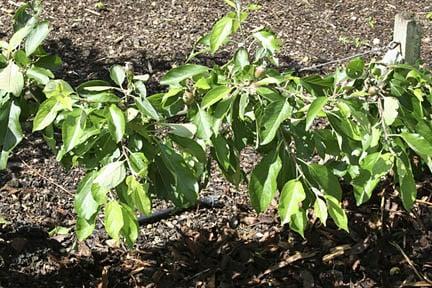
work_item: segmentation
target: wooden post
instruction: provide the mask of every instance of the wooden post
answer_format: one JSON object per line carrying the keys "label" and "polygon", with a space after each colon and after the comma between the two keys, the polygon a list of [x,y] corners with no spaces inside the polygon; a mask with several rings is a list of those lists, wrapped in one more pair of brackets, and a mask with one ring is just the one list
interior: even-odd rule
{"label": "wooden post", "polygon": [[405,63],[412,65],[415,65],[420,59],[421,35],[420,29],[416,22],[413,14],[409,13],[401,13],[396,15],[394,25],[394,30],[393,41],[399,43],[400,43],[401,52]]}

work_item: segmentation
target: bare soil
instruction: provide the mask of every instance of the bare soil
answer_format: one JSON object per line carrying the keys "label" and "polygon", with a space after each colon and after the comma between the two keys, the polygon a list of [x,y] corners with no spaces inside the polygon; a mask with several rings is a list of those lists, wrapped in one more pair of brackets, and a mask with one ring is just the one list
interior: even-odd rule
{"label": "bare soil", "polygon": [[[346,187],[344,204],[350,216],[350,234],[340,231],[330,222],[327,227],[316,224],[311,225],[304,238],[279,225],[274,206],[266,214],[256,215],[250,207],[245,186],[238,189],[226,183],[216,167],[210,184],[203,194],[216,197],[225,204],[221,209],[196,209],[144,227],[135,248],[113,247],[100,226],[94,235],[84,243],[76,243],[73,233],[49,237],[48,231],[58,226],[74,228],[73,196],[77,183],[83,174],[81,170],[66,171],[58,165],[39,135],[26,138],[13,157],[8,171],[0,174],[0,216],[8,222],[0,225],[0,287],[302,287],[395,287],[402,286],[431,287],[432,271],[432,212],[430,174],[419,180],[419,201],[410,214],[403,210],[390,181],[384,181],[371,201],[360,207],[355,206],[350,188]],[[63,58],[64,64],[58,75],[75,84],[88,79],[107,78],[107,68],[114,63],[133,62],[137,72],[148,73],[155,79],[186,58],[194,42],[228,9],[222,1],[186,0],[159,1],[133,0],[104,0],[107,10],[99,11],[95,8],[96,1],[85,0],[75,1],[45,0],[45,17],[50,21],[53,30],[46,47]],[[432,23],[426,19],[427,12],[432,11],[432,1],[361,0],[357,1],[304,0],[300,1],[260,0],[263,9],[255,13],[248,29],[264,25],[278,32],[284,43],[280,58],[283,67],[300,68],[370,50],[374,38],[379,39],[381,47],[391,40],[394,15],[399,11],[413,11],[423,27],[422,59],[430,66],[432,62]],[[13,1],[0,0],[0,38],[11,34],[10,12],[15,9]],[[243,151],[242,166],[249,172],[258,160],[251,149]],[[206,57],[200,61],[224,61],[229,50],[214,58]],[[154,79],[150,84],[152,92],[161,90]],[[167,203],[158,203],[160,209]]]}

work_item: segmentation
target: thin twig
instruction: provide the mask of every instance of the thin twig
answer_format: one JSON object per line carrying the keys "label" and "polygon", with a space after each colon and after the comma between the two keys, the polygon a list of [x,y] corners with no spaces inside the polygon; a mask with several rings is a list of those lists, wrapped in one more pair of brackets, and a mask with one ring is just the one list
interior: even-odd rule
{"label": "thin twig", "polygon": [[50,178],[40,173],[33,168],[23,160],[19,158],[20,160],[27,168],[38,176],[42,178],[52,184],[65,192],[70,195],[73,196],[74,194],[64,187],[60,185]]}
{"label": "thin twig", "polygon": [[432,206],[432,203],[424,200],[417,199],[416,201],[417,203],[429,206]]}
{"label": "thin twig", "polygon": [[83,9],[88,12],[97,16],[101,16],[101,14],[93,10],[87,8]]}
{"label": "thin twig", "polygon": [[327,62],[319,64],[313,65],[309,67],[305,67],[298,70],[300,72],[312,70],[315,70],[324,66],[335,64],[349,60],[357,57],[364,56],[370,54],[375,54],[388,48],[386,47],[382,47],[384,48],[375,48],[369,51],[364,52],[355,54],[350,56],[339,59],[334,60]]}
{"label": "thin twig", "polygon": [[420,272],[419,272],[412,261],[406,254],[403,250],[396,242],[390,241],[389,243],[397,249],[399,250],[399,251],[403,256],[407,262],[409,266],[413,269],[414,273],[421,279],[427,282],[432,285],[432,281]]}

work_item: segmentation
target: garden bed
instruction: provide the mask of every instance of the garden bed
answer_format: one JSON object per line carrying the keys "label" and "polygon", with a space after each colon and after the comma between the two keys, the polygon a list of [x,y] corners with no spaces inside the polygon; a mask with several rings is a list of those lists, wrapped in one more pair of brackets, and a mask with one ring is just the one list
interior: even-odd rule
{"label": "garden bed", "polygon": [[[220,209],[196,209],[144,227],[134,250],[113,247],[102,229],[84,243],[74,246],[73,235],[48,236],[48,231],[57,226],[74,228],[73,195],[82,172],[78,170],[66,172],[58,165],[38,134],[23,141],[21,148],[11,160],[9,172],[0,174],[0,214],[9,224],[0,224],[0,286],[5,287],[96,287],[213,287],[350,287],[395,287],[403,283],[428,285],[413,270],[432,278],[432,208],[430,204],[430,178],[426,175],[420,184],[419,201],[409,217],[394,194],[393,186],[384,181],[378,190],[384,198],[377,197],[358,208],[348,189],[343,202],[350,216],[350,234],[337,230],[336,226],[311,226],[306,233],[306,240],[279,225],[274,206],[266,213],[258,216],[251,209],[245,187],[237,189],[226,182],[215,167],[211,182],[203,194],[217,197],[225,206]],[[65,64],[59,75],[75,84],[92,78],[107,78],[110,64],[132,61],[137,72],[150,73],[156,80],[173,65],[183,62],[195,42],[226,9],[222,1],[105,1],[107,10],[97,11],[92,1],[45,1],[45,15],[54,29],[48,44],[50,52],[59,53]],[[431,26],[425,19],[426,13],[432,9],[432,3],[412,1],[357,1],[353,3],[329,1],[300,1],[289,5],[282,1],[266,1],[251,23],[257,25],[264,24],[279,32],[284,44],[281,59],[282,66],[296,68],[340,58],[358,52],[369,50],[375,37],[384,45],[391,40],[393,15],[400,10],[408,9],[418,14],[424,27],[423,58],[428,64],[432,61]],[[247,149],[242,155],[242,166],[247,173],[258,162],[252,149]],[[9,17],[2,11],[0,32],[9,34]],[[2,0],[4,9],[15,9],[10,2]],[[156,92],[162,88],[153,83],[151,89]]]}

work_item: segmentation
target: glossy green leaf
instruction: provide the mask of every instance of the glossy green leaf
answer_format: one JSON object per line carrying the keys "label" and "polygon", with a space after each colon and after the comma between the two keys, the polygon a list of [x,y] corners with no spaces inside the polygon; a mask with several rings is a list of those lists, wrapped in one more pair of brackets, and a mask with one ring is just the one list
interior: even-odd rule
{"label": "glossy green leaf", "polygon": [[69,152],[79,144],[80,144],[80,140],[85,128],[86,119],[86,115],[84,111],[80,111],[78,115],[69,114],[65,119],[62,126],[62,132],[63,144],[65,152]]}
{"label": "glossy green leaf", "polygon": [[211,137],[213,133],[212,127],[213,123],[212,117],[204,110],[200,108],[192,119],[193,123],[196,125],[197,129],[197,136],[202,139],[205,140],[209,140]]}
{"label": "glossy green leaf", "polygon": [[405,133],[401,133],[401,136],[411,149],[412,149],[417,153],[421,155],[432,155],[432,143],[430,143],[422,136],[418,134],[403,132]]}
{"label": "glossy green leaf", "polygon": [[98,184],[102,187],[104,187],[108,189],[112,189],[118,186],[125,179],[126,175],[126,170],[123,161],[115,161],[117,162],[110,163],[106,165],[98,171],[96,178],[94,179],[94,183]]}
{"label": "glossy green leaf", "polygon": [[308,110],[306,117],[306,131],[308,131],[312,125],[314,120],[317,116],[322,110],[327,103],[328,102],[328,98],[324,97],[317,97],[312,103]]}
{"label": "glossy green leaf", "polygon": [[137,218],[136,216],[130,208],[123,204],[122,205],[122,210],[123,222],[124,222],[123,226],[121,230],[121,233],[124,237],[128,246],[130,247],[134,244],[138,237],[139,232],[139,228]]}
{"label": "glossy green leaf", "polygon": [[338,178],[326,167],[322,165],[316,164],[309,164],[309,172],[318,183],[327,195],[330,195],[336,199],[340,201],[342,197],[342,190],[340,186]]}
{"label": "glossy green leaf", "polygon": [[52,80],[48,82],[43,91],[47,98],[55,97],[59,98],[66,97],[74,93],[73,89],[66,81],[62,80]]}
{"label": "glossy green leaf", "polygon": [[290,117],[291,113],[291,108],[288,101],[279,101],[277,102],[273,102],[267,105],[264,111],[261,122],[261,128],[260,133],[261,145],[265,145],[271,142],[274,138],[281,124]]}
{"label": "glossy green leaf", "polygon": [[8,158],[13,149],[20,143],[23,138],[23,135],[20,122],[21,109],[15,102],[11,101],[2,107],[0,105],[0,127],[3,131],[0,134],[0,147],[1,151],[0,160],[0,171],[6,169],[7,163]]}
{"label": "glossy green leaf", "polygon": [[89,219],[86,219],[81,217],[77,217],[76,226],[76,231],[77,237],[79,241],[83,241],[89,237],[93,232],[95,228],[95,216],[94,216]]}
{"label": "glossy green leaf", "polygon": [[120,204],[117,201],[113,200],[106,205],[105,210],[105,216],[104,223],[105,229],[110,237],[118,242],[120,237],[120,232],[124,224],[122,208]]}
{"label": "glossy green leaf", "polygon": [[33,121],[33,132],[42,130],[48,126],[54,121],[57,116],[58,112],[62,110],[62,108],[61,103],[58,102],[56,98],[50,98],[46,100],[45,100],[40,106],[38,111]]}
{"label": "glossy green leaf", "polygon": [[226,16],[217,21],[214,25],[211,32],[210,33],[210,52],[215,53],[222,45],[228,38],[232,31],[233,21],[234,20],[230,17]]}
{"label": "glossy green leaf", "polygon": [[304,232],[307,227],[308,222],[306,210],[302,209],[300,209],[296,214],[292,215],[291,220],[289,223],[290,229],[298,233],[304,238]]}
{"label": "glossy green leaf", "polygon": [[328,216],[327,206],[325,202],[325,201],[318,197],[317,197],[314,203],[313,209],[314,207],[314,213],[316,216],[316,217],[320,219],[321,223],[325,226],[326,226],[326,224]]}
{"label": "glossy green leaf", "polygon": [[109,130],[113,138],[116,142],[117,143],[121,142],[125,133],[126,126],[125,117],[123,111],[114,104],[113,104],[109,107],[107,117]]}
{"label": "glossy green leaf", "polygon": [[203,149],[195,140],[183,137],[174,134],[170,134],[170,138],[180,146],[182,150],[192,155],[197,158],[198,161],[202,163],[206,163],[207,161],[207,155],[205,151]]}
{"label": "glossy green leaf", "polygon": [[51,71],[44,68],[39,67],[35,66],[32,66],[31,68],[27,70],[26,75],[31,79],[35,80],[38,84],[45,85],[49,82],[51,78],[54,78],[54,76],[52,72]]}
{"label": "glossy green leaf", "polygon": [[193,64],[186,64],[181,66],[171,69],[167,74],[162,77],[161,82],[160,80],[161,85],[176,85],[182,81],[184,80],[200,74],[206,73],[206,72],[210,69],[204,66]]}
{"label": "glossy green leaf", "polygon": [[236,52],[234,58],[234,62],[237,68],[237,69],[242,70],[247,66],[250,64],[249,57],[247,50],[245,48],[241,47]]}
{"label": "glossy green leaf", "polygon": [[325,195],[325,198],[327,202],[328,212],[335,223],[338,227],[348,232],[349,232],[348,225],[348,219],[346,214],[342,207],[340,201],[334,197],[330,195]]}
{"label": "glossy green leaf", "polygon": [[409,160],[406,155],[402,155],[402,157],[396,159],[396,163],[397,173],[398,178],[400,187],[400,195],[404,208],[409,211],[413,206],[416,199],[417,192],[416,185]]}
{"label": "glossy green leaf", "polygon": [[279,209],[278,209],[281,220],[282,225],[286,223],[290,222],[292,216],[298,213],[300,209],[300,205],[304,199],[305,201],[306,195],[301,182],[295,179],[294,179],[287,182],[284,186],[282,190],[279,202]]}
{"label": "glossy green leaf", "polygon": [[74,206],[78,217],[86,220],[90,220],[95,214],[98,210],[99,205],[93,197],[91,189],[93,182],[97,175],[95,171],[89,173],[79,182],[77,190],[77,194],[75,196]]}
{"label": "glossy green leaf", "polygon": [[359,78],[363,75],[365,64],[363,59],[359,57],[357,57],[349,62],[346,69],[347,76],[353,79],[355,79]]}
{"label": "glossy green leaf", "polygon": [[27,56],[29,56],[35,52],[36,50],[42,43],[48,35],[49,33],[49,23],[46,21],[42,22],[40,22],[30,33],[26,39],[25,44],[25,49]]}
{"label": "glossy green leaf", "polygon": [[213,105],[219,101],[223,99],[229,95],[232,89],[232,88],[224,86],[219,86],[214,88],[207,92],[203,98],[202,101],[201,106],[202,104],[202,109],[205,109]]}
{"label": "glossy green leaf", "polygon": [[136,153],[132,153],[129,155],[129,159],[131,166],[131,168],[135,174],[141,177],[143,177],[147,176],[148,168],[148,160],[143,153],[139,152],[134,152]]}
{"label": "glossy green leaf", "polygon": [[274,197],[276,193],[277,189],[277,177],[282,165],[281,159],[276,151],[265,156],[261,161],[254,169],[251,174],[248,188],[251,201],[253,207],[258,213],[262,213],[267,209]]}
{"label": "glossy green leaf", "polygon": [[262,47],[269,51],[273,54],[275,54],[279,51],[281,44],[280,40],[278,39],[274,33],[267,31],[263,30],[254,33],[253,36],[261,43]]}
{"label": "glossy green leaf", "polygon": [[152,206],[151,200],[148,194],[148,184],[142,184],[133,176],[128,176],[126,179],[126,184],[128,187],[128,192],[132,197],[135,205],[138,210],[145,215],[150,215]]}
{"label": "glossy green leaf", "polygon": [[123,67],[119,65],[115,65],[110,68],[110,77],[118,86],[122,86],[123,82],[124,82],[126,77],[126,73]]}

